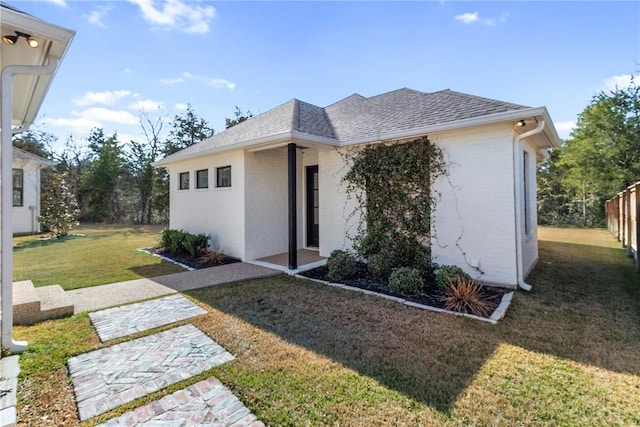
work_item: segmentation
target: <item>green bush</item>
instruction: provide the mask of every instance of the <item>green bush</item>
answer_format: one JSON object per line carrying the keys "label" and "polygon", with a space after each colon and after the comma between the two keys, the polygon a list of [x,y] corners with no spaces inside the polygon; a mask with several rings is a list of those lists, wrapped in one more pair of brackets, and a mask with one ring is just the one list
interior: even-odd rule
{"label": "green bush", "polygon": [[183,241],[183,246],[185,251],[189,253],[192,257],[196,257],[201,255],[209,246],[208,241],[210,239],[210,235],[200,234],[193,234],[187,233]]}
{"label": "green bush", "polygon": [[382,253],[378,253],[370,256],[369,258],[368,269],[371,273],[377,277],[382,278],[388,278],[391,273],[392,269],[396,266],[396,262],[395,257],[388,254]]}
{"label": "green bush", "polygon": [[436,283],[439,289],[444,290],[452,283],[456,283],[458,279],[466,281],[470,281],[473,279],[468,274],[463,271],[460,267],[452,265],[445,265],[440,267],[438,272],[436,276]]}
{"label": "green bush", "polygon": [[199,256],[208,246],[208,240],[210,239],[210,235],[200,234],[192,234],[182,230],[166,229],[162,231],[160,241],[160,246],[170,253],[176,254],[183,253],[187,253],[194,257]]}
{"label": "green bush", "polygon": [[358,262],[353,255],[345,251],[339,250],[333,250],[331,253],[327,261],[328,273],[328,278],[335,280],[349,279],[355,276],[359,268]]}
{"label": "green bush", "polygon": [[414,295],[422,292],[424,284],[420,270],[409,267],[402,267],[393,269],[389,278],[389,288],[393,291],[401,294]]}

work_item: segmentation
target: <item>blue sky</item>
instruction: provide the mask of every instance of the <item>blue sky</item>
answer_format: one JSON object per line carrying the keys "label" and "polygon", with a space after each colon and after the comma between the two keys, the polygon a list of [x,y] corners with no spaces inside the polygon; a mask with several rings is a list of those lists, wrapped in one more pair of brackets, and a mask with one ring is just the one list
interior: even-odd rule
{"label": "blue sky", "polygon": [[404,87],[430,92],[445,88],[534,107],[546,105],[562,138],[568,136],[572,124],[594,94],[617,83],[621,85],[640,70],[640,2],[453,2],[276,2],[159,0],[87,1],[59,0],[37,1],[7,0],[11,5],[42,19],[78,32],[42,107],[38,127],[59,136],[60,144],[70,135],[82,140],[93,126],[102,126],[107,134],[117,132],[121,141],[142,137],[137,115],[143,110],[170,118],[183,111],[187,102],[218,131],[224,130],[224,117],[232,117],[235,105],[258,114],[294,98],[324,107],[354,93],[371,96]]}

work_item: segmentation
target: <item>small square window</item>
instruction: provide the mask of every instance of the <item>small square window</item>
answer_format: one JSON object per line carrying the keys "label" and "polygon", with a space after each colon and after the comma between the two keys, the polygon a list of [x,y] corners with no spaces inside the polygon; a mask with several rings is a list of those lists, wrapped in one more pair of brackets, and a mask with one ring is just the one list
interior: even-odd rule
{"label": "small square window", "polygon": [[205,170],[200,170],[196,171],[196,188],[201,189],[208,188],[208,169],[203,169]]}
{"label": "small square window", "polygon": [[222,167],[216,168],[216,187],[231,187],[231,166]]}
{"label": "small square window", "polygon": [[189,172],[182,172],[184,173],[179,173],[179,189],[181,190],[185,190],[189,189]]}

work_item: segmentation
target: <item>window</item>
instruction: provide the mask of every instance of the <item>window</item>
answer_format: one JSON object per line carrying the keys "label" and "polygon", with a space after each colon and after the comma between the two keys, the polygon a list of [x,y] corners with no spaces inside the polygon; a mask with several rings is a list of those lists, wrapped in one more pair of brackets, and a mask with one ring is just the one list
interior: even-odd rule
{"label": "window", "polygon": [[216,187],[231,187],[231,166],[222,167],[216,168]]}
{"label": "window", "polygon": [[530,199],[531,195],[530,186],[530,178],[529,153],[524,150],[523,154],[523,209],[524,223],[525,233],[528,237],[532,232],[531,215],[531,206]]}
{"label": "window", "polygon": [[23,169],[13,169],[13,207],[19,207],[23,206]]}
{"label": "window", "polygon": [[179,173],[179,189],[181,190],[185,190],[189,189],[189,172],[182,172],[184,173]]}
{"label": "window", "polygon": [[208,188],[208,169],[203,169],[205,170],[200,170],[196,171],[196,188],[200,189],[204,189]]}

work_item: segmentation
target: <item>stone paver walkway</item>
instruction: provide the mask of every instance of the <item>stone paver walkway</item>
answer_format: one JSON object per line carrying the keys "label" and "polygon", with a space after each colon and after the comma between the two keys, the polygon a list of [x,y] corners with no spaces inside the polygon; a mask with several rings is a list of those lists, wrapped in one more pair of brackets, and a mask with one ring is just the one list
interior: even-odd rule
{"label": "stone paver walkway", "polygon": [[189,324],[162,332],[86,353],[69,359],[68,364],[76,398],[80,420],[83,421],[141,397],[198,374],[213,367],[234,359],[233,356],[194,326]]}
{"label": "stone paver walkway", "polygon": [[207,313],[207,311],[180,295],[171,295],[166,297],[90,313],[88,314],[102,342],[162,326]]}
{"label": "stone paver walkway", "polygon": [[140,407],[117,418],[112,419],[100,426],[108,427],[142,425],[153,426],[170,426],[174,427],[202,425],[225,426],[242,427],[240,426],[264,427],[263,423],[258,420],[227,388],[214,378],[209,378],[165,397],[146,406]]}

